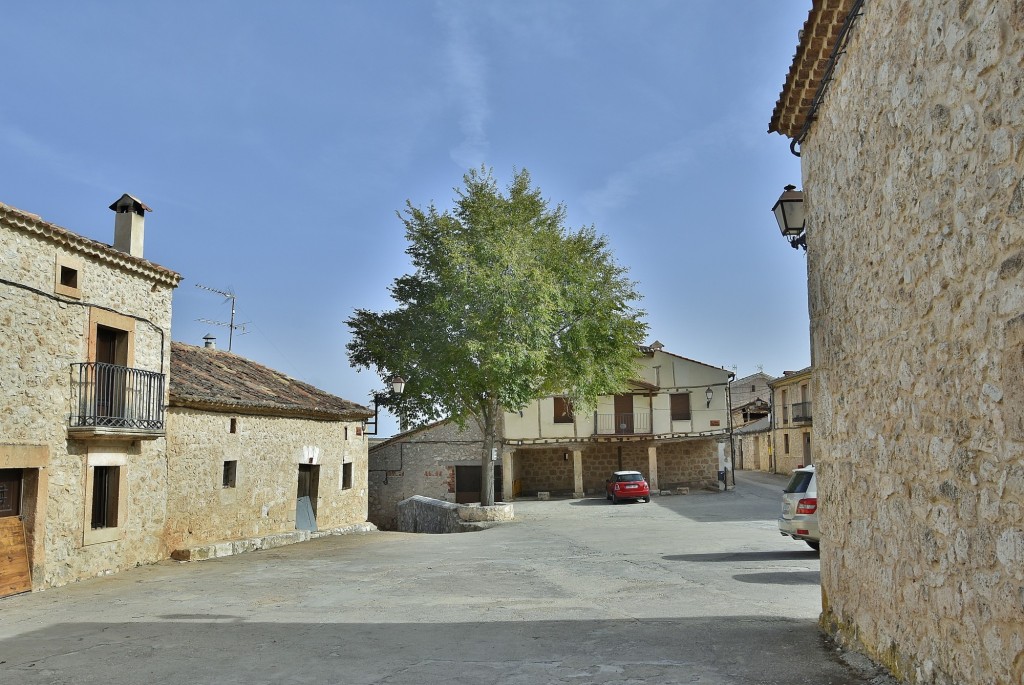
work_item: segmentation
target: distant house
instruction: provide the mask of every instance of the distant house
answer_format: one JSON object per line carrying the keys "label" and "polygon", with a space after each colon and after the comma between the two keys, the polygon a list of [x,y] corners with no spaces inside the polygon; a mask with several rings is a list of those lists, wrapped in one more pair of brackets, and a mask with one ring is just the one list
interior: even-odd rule
{"label": "distant house", "polygon": [[171,295],[181,275],[143,259],[144,217],[150,209],[137,199],[125,194],[109,207],[115,212],[113,246],[97,242],[43,220],[38,216],[0,203],[0,429],[0,585],[0,595],[50,587],[167,558],[164,533],[166,438],[165,414],[171,317]]}
{"label": "distant house", "polygon": [[231,352],[175,342],[171,344],[170,394],[167,415],[167,543],[176,558],[190,558],[189,550],[218,542],[254,538],[290,531],[340,528],[367,521],[367,442],[362,423],[374,413],[370,409],[328,393]]}
{"label": "distant house", "polygon": [[[470,420],[463,430],[452,420],[444,420],[410,430],[374,445],[369,451],[369,506],[368,519],[379,528],[389,530],[397,529],[398,512],[397,503],[415,494],[451,502],[466,503],[480,502],[482,434],[474,421]],[[495,485],[496,498],[501,500],[502,486],[499,468]]]}
{"label": "distant house", "polygon": [[774,462],[772,470],[779,473],[788,473],[798,467],[814,463],[811,439],[812,433],[811,366],[798,371],[787,371],[780,377],[771,382],[774,411],[772,415],[772,435]]}
{"label": "distant house", "polygon": [[504,458],[502,464],[506,497],[545,491],[579,497],[604,493],[605,480],[615,470],[637,470],[642,472],[655,490],[681,487],[716,487],[719,472],[729,459],[730,422],[728,385],[733,374],[728,370],[666,352],[660,342],[639,350],[639,374],[618,395],[601,397],[591,413],[577,412],[567,397],[557,395],[534,401],[521,410],[504,413]]}

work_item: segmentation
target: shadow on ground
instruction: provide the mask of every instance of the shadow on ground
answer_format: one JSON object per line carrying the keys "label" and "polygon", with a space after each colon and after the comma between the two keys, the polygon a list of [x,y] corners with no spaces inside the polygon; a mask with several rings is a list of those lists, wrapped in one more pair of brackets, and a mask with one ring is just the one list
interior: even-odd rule
{"label": "shadow on ground", "polygon": [[541,683],[704,682],[726,684],[867,683],[867,676],[836,660],[812,621],[760,616],[664,619],[434,623],[427,617],[420,623],[338,623],[340,615],[317,615],[302,623],[251,622],[221,613],[207,615],[169,614],[157,621],[56,624],[0,641],[0,682],[27,685],[62,683],[125,685],[129,683],[215,683],[219,684],[324,683],[409,685],[427,683]]}

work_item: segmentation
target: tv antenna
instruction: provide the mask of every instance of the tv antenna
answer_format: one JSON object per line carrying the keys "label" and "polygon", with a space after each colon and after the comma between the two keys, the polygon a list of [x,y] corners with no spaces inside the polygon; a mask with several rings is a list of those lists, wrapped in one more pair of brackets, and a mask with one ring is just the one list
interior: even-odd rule
{"label": "tv antenna", "polygon": [[247,323],[235,324],[236,302],[236,296],[231,290],[225,291],[220,290],[200,284],[196,284],[196,287],[222,296],[231,302],[230,322],[223,322],[200,318],[199,322],[225,327],[229,328],[229,339],[228,352],[232,350],[233,334],[235,330],[239,330],[241,336],[247,332],[245,328]]}

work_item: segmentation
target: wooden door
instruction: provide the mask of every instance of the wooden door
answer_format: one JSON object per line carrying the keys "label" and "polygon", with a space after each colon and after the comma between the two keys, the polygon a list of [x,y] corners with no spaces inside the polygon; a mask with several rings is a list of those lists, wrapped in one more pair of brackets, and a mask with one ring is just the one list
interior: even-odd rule
{"label": "wooden door", "polygon": [[29,567],[27,541],[23,523],[20,516],[21,510],[22,470],[18,469],[1,469],[0,474],[0,597],[31,591],[31,576]]}
{"label": "wooden door", "polygon": [[634,434],[634,407],[632,395],[616,395],[614,398],[615,432],[618,434]]}

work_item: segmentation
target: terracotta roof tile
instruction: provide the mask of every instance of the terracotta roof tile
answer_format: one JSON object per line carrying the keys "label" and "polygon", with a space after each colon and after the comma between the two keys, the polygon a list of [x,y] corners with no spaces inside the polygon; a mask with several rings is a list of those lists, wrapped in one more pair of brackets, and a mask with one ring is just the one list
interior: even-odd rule
{"label": "terracotta roof tile", "polygon": [[784,86],[772,115],[768,131],[777,132],[791,138],[799,136],[807,120],[817,90],[824,76],[826,65],[839,38],[842,26],[857,0],[813,0],[813,4],[803,28],[800,40]]}
{"label": "terracotta roof tile", "polygon": [[235,409],[270,415],[336,420],[361,420],[374,415],[371,409],[330,394],[315,387],[233,353],[217,349],[193,346],[178,342],[171,342],[170,405],[213,410]]}

